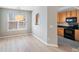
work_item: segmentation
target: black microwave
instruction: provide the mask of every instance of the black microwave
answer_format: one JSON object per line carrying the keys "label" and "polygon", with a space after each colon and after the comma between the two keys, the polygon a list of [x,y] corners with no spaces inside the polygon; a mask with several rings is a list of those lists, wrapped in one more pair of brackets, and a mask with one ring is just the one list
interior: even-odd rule
{"label": "black microwave", "polygon": [[76,23],[77,21],[77,17],[68,17],[67,19],[66,17],[66,22],[69,23]]}

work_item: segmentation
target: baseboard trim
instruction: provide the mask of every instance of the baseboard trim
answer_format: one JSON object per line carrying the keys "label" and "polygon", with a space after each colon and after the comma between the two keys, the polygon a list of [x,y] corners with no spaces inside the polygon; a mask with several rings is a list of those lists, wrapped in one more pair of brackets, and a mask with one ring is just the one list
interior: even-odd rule
{"label": "baseboard trim", "polygon": [[33,36],[44,44],[47,45],[47,43],[45,41],[41,40],[42,39],[37,36],[33,34],[32,33]]}
{"label": "baseboard trim", "polygon": [[[17,35],[12,35],[0,37],[1,38],[5,38],[12,37],[24,35],[29,35],[27,34],[19,34]],[[29,34],[31,34],[30,32]]]}
{"label": "baseboard trim", "polygon": [[39,40],[39,41],[48,46],[58,47],[58,45],[54,44],[48,44],[48,43],[44,41],[40,38],[33,34],[32,33],[33,36]]}

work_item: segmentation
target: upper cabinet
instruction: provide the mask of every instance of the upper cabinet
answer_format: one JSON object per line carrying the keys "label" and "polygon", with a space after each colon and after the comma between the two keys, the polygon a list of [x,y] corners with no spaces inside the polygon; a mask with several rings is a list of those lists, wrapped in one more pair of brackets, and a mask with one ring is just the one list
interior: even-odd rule
{"label": "upper cabinet", "polygon": [[66,13],[66,17],[70,17],[71,15],[71,11],[67,10]]}
{"label": "upper cabinet", "polygon": [[79,10],[77,10],[77,23],[79,23]]}
{"label": "upper cabinet", "polygon": [[60,23],[64,23],[66,18],[66,12],[61,12],[59,13],[58,14],[59,19],[58,17],[59,24]]}
{"label": "upper cabinet", "polygon": [[75,10],[70,10],[72,11],[68,10],[66,12],[66,16],[69,17],[77,17],[77,10],[73,9]]}
{"label": "upper cabinet", "polygon": [[71,17],[77,17],[77,10],[72,10],[71,13]]}
{"label": "upper cabinet", "polygon": [[60,18],[59,20],[60,17],[58,16],[60,16],[58,12],[57,17],[57,23],[60,23]]}

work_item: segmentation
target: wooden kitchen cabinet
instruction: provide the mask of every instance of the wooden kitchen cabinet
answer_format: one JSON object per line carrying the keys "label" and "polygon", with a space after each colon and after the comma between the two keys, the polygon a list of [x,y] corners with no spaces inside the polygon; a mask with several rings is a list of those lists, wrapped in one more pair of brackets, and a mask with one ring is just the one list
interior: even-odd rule
{"label": "wooden kitchen cabinet", "polygon": [[79,10],[73,9],[75,10],[69,10],[61,12],[58,13],[57,18],[57,23],[64,23],[67,17],[77,17],[77,23],[79,23]]}
{"label": "wooden kitchen cabinet", "polygon": [[70,10],[66,11],[66,17],[77,17],[77,10],[73,10],[69,11]]}
{"label": "wooden kitchen cabinet", "polygon": [[58,36],[60,36],[64,37],[64,28],[58,28],[57,31]]}
{"label": "wooden kitchen cabinet", "polygon": [[73,17],[77,17],[77,10],[73,10],[72,9],[71,14],[70,16]]}
{"label": "wooden kitchen cabinet", "polygon": [[66,17],[71,17],[71,11],[66,11]]}
{"label": "wooden kitchen cabinet", "polygon": [[79,23],[79,10],[77,10],[77,23]]}
{"label": "wooden kitchen cabinet", "polygon": [[79,30],[75,30],[75,40],[78,41],[79,41]]}
{"label": "wooden kitchen cabinet", "polygon": [[58,12],[57,17],[57,23],[60,23],[60,14]]}
{"label": "wooden kitchen cabinet", "polygon": [[58,15],[59,18],[58,19],[59,23],[64,23],[66,18],[66,12],[60,12]]}

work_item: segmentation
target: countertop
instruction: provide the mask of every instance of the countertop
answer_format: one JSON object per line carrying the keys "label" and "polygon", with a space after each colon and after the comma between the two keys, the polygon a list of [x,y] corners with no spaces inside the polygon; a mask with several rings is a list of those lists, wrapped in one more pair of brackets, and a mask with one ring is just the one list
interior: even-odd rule
{"label": "countertop", "polygon": [[72,27],[60,25],[56,26],[62,28],[66,29],[77,30],[75,29],[79,30],[79,27],[76,27],[76,26],[72,28]]}

